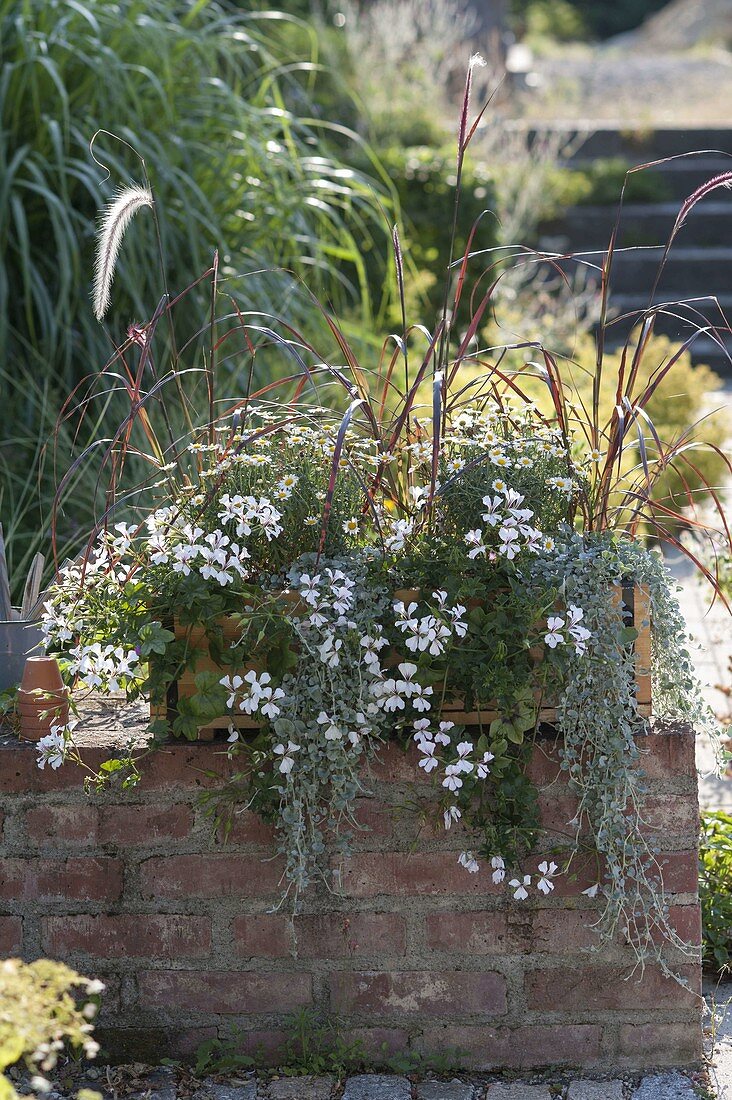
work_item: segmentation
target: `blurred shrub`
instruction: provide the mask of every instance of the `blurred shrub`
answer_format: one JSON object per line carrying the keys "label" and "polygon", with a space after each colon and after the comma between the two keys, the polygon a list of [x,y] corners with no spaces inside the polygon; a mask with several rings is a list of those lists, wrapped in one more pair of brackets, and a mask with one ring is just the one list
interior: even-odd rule
{"label": "blurred shrub", "polygon": [[568,8],[572,9],[578,24],[578,30],[574,37],[604,39],[639,26],[647,16],[663,7],[669,0],[580,0],[510,0],[510,8],[517,30],[522,34],[537,12],[541,14],[542,25],[547,25],[550,34],[553,25],[559,28],[559,33],[554,32],[553,37],[561,40],[562,34],[570,25],[566,12]]}
{"label": "blurred shrub", "polygon": [[617,206],[625,182],[624,203],[659,203],[667,201],[672,197],[668,184],[661,173],[651,171],[633,172],[625,179],[631,164],[621,158],[601,158],[581,168],[554,168],[549,182],[545,216],[551,218],[568,206]]}
{"label": "blurred shrub", "polygon": [[[532,317],[519,304],[500,306],[497,311],[501,326],[490,325],[485,332],[486,345],[499,345],[512,341],[535,341],[556,355],[565,390],[576,406],[578,419],[583,417],[582,408],[591,409],[596,350],[594,338],[570,326],[572,308],[577,302],[571,292],[568,301],[562,301],[560,295],[554,311],[547,301]],[[689,431],[689,442],[695,438],[692,426],[708,412],[707,396],[721,387],[721,379],[706,365],[693,366],[690,354],[685,352],[666,375],[644,407],[660,439],[665,446],[675,443]],[[676,510],[688,506],[690,493],[695,506],[704,502],[704,484],[718,488],[726,482],[727,469],[724,459],[712,449],[698,448],[687,455],[698,472],[681,460],[663,473],[656,484],[653,497]],[[649,339],[640,364],[634,392],[636,396],[645,390],[654,372],[676,352],[677,347],[668,337],[659,335]],[[623,350],[605,351],[600,391],[600,421],[607,424],[613,412]],[[725,451],[727,436],[726,417],[722,414],[704,419],[703,439]],[[509,351],[501,363],[501,370],[522,370],[525,363],[539,356],[535,349]],[[546,412],[551,408],[545,384],[527,376],[519,382]],[[628,435],[622,468],[628,472],[640,463],[636,428],[632,426]],[[645,422],[640,422],[651,460],[657,451]]]}
{"label": "blurred shrub", "polygon": [[729,972],[732,959],[732,815],[723,811],[703,812],[701,819],[701,834],[699,860],[699,892],[702,915],[702,946],[704,966],[715,971]]}
{"label": "blurred shrub", "polygon": [[[50,1087],[41,1076],[54,1068],[59,1050],[67,1043],[90,1058],[96,1055],[98,1046],[91,1038],[92,1025],[90,1021],[95,1015],[97,1006],[92,998],[103,988],[99,982],[90,982],[62,964],[43,959],[27,964],[15,959],[0,962],[0,1100],[16,1100],[17,1093],[4,1071],[24,1059],[29,1070],[37,1075],[36,1091],[45,1092]],[[77,1100],[101,1100],[99,1093],[82,1090]],[[78,999],[87,1003],[81,1007],[77,1004]]]}

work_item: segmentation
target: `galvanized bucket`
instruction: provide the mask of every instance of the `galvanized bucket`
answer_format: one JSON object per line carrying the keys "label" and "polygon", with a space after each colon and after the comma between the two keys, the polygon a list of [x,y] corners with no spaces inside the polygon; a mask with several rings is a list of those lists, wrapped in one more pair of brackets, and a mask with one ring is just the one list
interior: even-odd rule
{"label": "galvanized bucket", "polygon": [[43,654],[43,633],[38,623],[20,620],[0,620],[0,692],[19,684],[22,676],[27,656]]}

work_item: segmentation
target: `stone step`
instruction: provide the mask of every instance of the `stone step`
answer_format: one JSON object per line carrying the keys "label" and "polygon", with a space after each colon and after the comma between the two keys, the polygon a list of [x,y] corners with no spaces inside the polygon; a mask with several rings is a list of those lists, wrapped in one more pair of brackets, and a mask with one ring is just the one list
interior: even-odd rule
{"label": "stone step", "polygon": [[[717,326],[722,324],[718,309],[713,303],[698,301],[693,306],[702,315],[695,319],[695,323],[681,315],[685,312],[670,306],[668,311],[657,315],[655,329],[658,334],[666,335],[678,342],[684,342],[706,321]],[[711,336],[703,334],[696,337],[689,348],[693,364],[705,363],[726,379],[732,377],[732,333],[717,332],[723,347]],[[607,327],[607,346],[616,347],[623,343],[628,333],[648,305],[647,297],[629,294],[616,294],[611,297],[612,314],[616,319]],[[726,315],[732,316],[732,295],[719,297],[719,302]]]}
{"label": "stone step", "polygon": [[[542,225],[542,247],[566,251],[606,248],[616,222],[618,211],[616,207],[600,206],[569,207],[561,217]],[[657,204],[630,204],[623,207],[620,218],[618,243],[622,247],[661,245],[667,242],[681,206],[677,201]],[[704,199],[695,206],[678,234],[676,247],[714,247],[727,238],[732,243],[732,191],[718,191],[719,200]]]}
{"label": "stone step", "polygon": [[[671,249],[664,265],[655,295],[655,301],[728,294],[732,288],[732,247],[684,247],[676,245]],[[623,295],[633,294],[646,303],[660,269],[664,250],[662,246],[652,247],[637,247],[616,250],[613,257],[610,279],[611,293]],[[562,261],[562,266],[570,272],[582,263],[598,277],[605,253],[601,250],[588,249],[574,254],[572,260]]]}
{"label": "stone step", "polygon": [[580,127],[575,123],[568,125],[555,124],[537,128],[515,120],[504,124],[507,131],[527,133],[530,140],[537,136],[545,137],[555,135],[558,143],[566,143],[574,147],[574,159],[621,158],[637,163],[684,153],[691,149],[732,152],[732,128],[672,127],[653,130],[630,126],[610,126],[605,122],[593,123],[590,119]]}
{"label": "stone step", "polygon": [[[666,162],[653,168],[643,169],[643,177],[655,181],[653,202],[675,202],[679,205],[697,189],[714,177],[732,171],[732,157],[724,158],[698,155]],[[569,163],[568,168],[586,168],[589,162],[581,161]],[[646,163],[642,160],[630,160],[628,164],[637,165]],[[717,198],[724,195],[723,189],[715,192]],[[618,188],[618,201],[621,196]]]}

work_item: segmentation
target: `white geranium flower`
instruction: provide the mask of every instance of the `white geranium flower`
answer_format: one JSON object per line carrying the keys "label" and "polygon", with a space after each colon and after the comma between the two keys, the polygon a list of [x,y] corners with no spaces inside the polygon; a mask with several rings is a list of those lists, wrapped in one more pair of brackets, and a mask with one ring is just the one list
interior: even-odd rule
{"label": "white geranium flower", "polygon": [[478,762],[476,766],[476,773],[479,779],[483,780],[488,777],[490,770],[488,766],[490,762],[494,760],[494,756],[491,752],[486,751],[483,756],[481,761]]}
{"label": "white geranium flower", "polygon": [[541,876],[537,882],[537,889],[546,895],[554,890],[554,883],[551,881],[558,869],[557,863],[544,861],[538,865],[538,870]]}
{"label": "white geranium flower", "polygon": [[281,743],[275,746],[273,750],[276,755],[283,756],[279,764],[279,771],[284,774],[289,774],[294,766],[294,753],[300,750],[300,746],[289,740],[286,747]]}
{"label": "white geranium flower", "polygon": [[442,721],[439,725],[439,732],[435,734],[435,741],[440,744],[447,745],[451,744],[450,730],[454,729],[454,723],[447,721]]}
{"label": "white geranium flower", "polygon": [[459,821],[462,815],[459,808],[453,805],[447,808],[444,812],[443,816],[445,829],[449,830],[454,822]]}
{"label": "white geranium flower", "polygon": [[590,898],[595,898],[597,894],[600,887],[600,883],[596,883],[587,889],[582,891],[582,894]]}
{"label": "white geranium flower", "polygon": [[481,529],[474,529],[467,532],[464,537],[464,542],[471,548],[468,552],[468,557],[473,560],[480,555],[486,556],[487,547],[483,541],[483,533]]}
{"label": "white geranium flower", "polygon": [[561,632],[565,624],[564,618],[557,616],[548,617],[547,623],[548,631],[544,637],[544,643],[552,649],[565,642],[564,636]]}
{"label": "white geranium flower", "polygon": [[44,770],[47,763],[53,770],[57,770],[64,762],[66,746],[64,736],[57,729],[39,740],[36,746],[38,754],[37,765],[40,770]]}
{"label": "white geranium flower", "polygon": [[531,875],[524,875],[522,880],[514,878],[509,882],[509,886],[514,890],[513,896],[515,900],[525,900],[528,896],[528,888],[531,884]]}
{"label": "white geranium flower", "polygon": [[480,866],[470,850],[465,852],[461,852],[458,858],[458,863],[466,869],[471,874],[479,872]]}
{"label": "white geranium flower", "polygon": [[492,880],[494,884],[499,885],[505,880],[505,862],[501,856],[492,856],[490,862],[492,869]]}

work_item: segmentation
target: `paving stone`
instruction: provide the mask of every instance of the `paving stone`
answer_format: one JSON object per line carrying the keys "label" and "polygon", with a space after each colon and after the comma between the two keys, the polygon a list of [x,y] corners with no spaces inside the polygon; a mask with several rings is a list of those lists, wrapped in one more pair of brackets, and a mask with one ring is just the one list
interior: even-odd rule
{"label": "paving stone", "polygon": [[633,1094],[633,1100],[698,1100],[698,1095],[687,1077],[679,1072],[668,1072],[644,1077],[639,1086]]}
{"label": "paving stone", "polygon": [[624,1100],[623,1084],[622,1080],[608,1081],[593,1081],[580,1079],[569,1084],[566,1100]]}
{"label": "paving stone", "polygon": [[426,1081],[418,1084],[417,1089],[418,1100],[473,1100],[475,1092],[473,1085],[454,1079],[448,1082],[442,1081]]}
{"label": "paving stone", "polygon": [[332,1076],[307,1076],[285,1078],[268,1082],[268,1088],[270,1100],[330,1100],[334,1085],[334,1080]]}
{"label": "paving stone", "polygon": [[257,1087],[256,1080],[240,1081],[233,1083],[222,1083],[206,1079],[195,1093],[192,1100],[257,1100]]}
{"label": "paving stone", "polygon": [[364,1074],[350,1077],[346,1082],[342,1100],[411,1100],[411,1086],[408,1080],[404,1077],[393,1075]]}
{"label": "paving stone", "polygon": [[555,1100],[547,1085],[534,1085],[521,1082],[512,1083],[496,1083],[488,1086],[485,1100]]}

